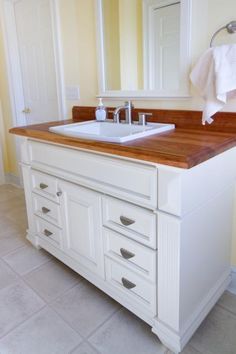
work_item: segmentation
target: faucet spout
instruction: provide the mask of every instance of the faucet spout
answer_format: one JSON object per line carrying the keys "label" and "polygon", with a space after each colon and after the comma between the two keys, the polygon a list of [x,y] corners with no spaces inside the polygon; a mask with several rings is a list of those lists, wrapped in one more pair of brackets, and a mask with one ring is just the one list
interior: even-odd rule
{"label": "faucet spout", "polygon": [[121,110],[125,110],[125,123],[130,124],[132,124],[132,110],[133,106],[131,101],[126,101],[123,106],[118,106],[113,113],[113,118],[114,122],[119,123],[120,123],[120,116],[119,118],[120,112]]}

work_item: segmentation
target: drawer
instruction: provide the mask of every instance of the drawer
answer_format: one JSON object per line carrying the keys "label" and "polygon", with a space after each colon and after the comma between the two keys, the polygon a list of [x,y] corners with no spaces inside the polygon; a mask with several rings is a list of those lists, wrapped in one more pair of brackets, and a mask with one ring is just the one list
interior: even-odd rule
{"label": "drawer", "polygon": [[59,145],[50,144],[29,140],[29,154],[30,162],[33,168],[82,185],[114,196],[117,196],[153,209],[157,209],[157,167],[147,164],[134,162],[129,160],[106,156],[96,153],[91,153],[76,149],[63,147]]}
{"label": "drawer", "polygon": [[60,209],[59,205],[49,200],[34,193],[32,194],[33,204],[33,209],[35,214],[40,217],[60,227],[61,226],[61,222]]}
{"label": "drawer", "polygon": [[113,259],[123,263],[125,265],[132,270],[153,282],[156,283],[156,273],[157,255],[157,251],[155,251],[115,232],[105,229],[104,230],[104,246],[105,254]]}
{"label": "drawer", "polygon": [[61,248],[62,242],[62,237],[61,230],[55,226],[44,220],[36,216],[35,215],[36,228],[38,236],[49,242],[53,245]]}
{"label": "drawer", "polygon": [[144,208],[139,207],[129,203],[110,197],[103,197],[103,225],[109,228],[119,232],[143,244],[156,249],[157,240],[156,231],[157,227],[156,218],[156,214]]}
{"label": "drawer", "polygon": [[44,173],[34,170],[32,170],[31,173],[32,188],[34,192],[39,194],[54,201],[58,203],[59,201],[59,196],[57,195],[58,191],[60,193],[57,186],[57,179],[54,177]]}
{"label": "drawer", "polygon": [[105,261],[106,281],[109,283],[126,297],[129,297],[132,302],[136,302],[140,306],[145,307],[149,311],[156,315],[156,285],[149,282],[142,277],[133,272],[120,264],[106,257],[105,256]]}

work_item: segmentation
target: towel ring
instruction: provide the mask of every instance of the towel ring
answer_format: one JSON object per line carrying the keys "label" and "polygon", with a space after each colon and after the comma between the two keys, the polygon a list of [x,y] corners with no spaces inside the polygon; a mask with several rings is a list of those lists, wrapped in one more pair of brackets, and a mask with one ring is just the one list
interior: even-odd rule
{"label": "towel ring", "polygon": [[210,42],[210,47],[212,47],[213,43],[214,40],[216,36],[221,30],[226,29],[229,34],[235,33],[236,31],[236,21],[232,21],[227,24],[228,25],[223,26],[216,31],[213,35]]}

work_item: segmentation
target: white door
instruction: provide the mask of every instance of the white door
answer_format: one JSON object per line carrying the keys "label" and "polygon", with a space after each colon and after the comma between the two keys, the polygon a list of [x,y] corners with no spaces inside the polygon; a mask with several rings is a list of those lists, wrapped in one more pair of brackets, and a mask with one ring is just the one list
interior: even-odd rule
{"label": "white door", "polygon": [[[56,55],[52,16],[52,0],[18,0],[11,3],[15,26],[16,41],[18,52],[16,57],[18,57],[19,75],[21,80],[22,96],[18,93],[18,102],[16,99],[17,125],[26,124],[33,124],[60,119],[61,115],[60,108],[60,95],[58,91],[58,73],[56,69]],[[19,85],[15,82],[14,89],[19,91]],[[11,66],[14,65],[14,58],[10,58]],[[14,55],[13,51],[10,51],[10,55]]]}
{"label": "white door", "polygon": [[180,3],[176,3],[165,5],[165,6],[153,9],[153,19],[154,55],[153,63],[156,63],[153,67],[154,79],[154,88],[158,90],[177,90],[179,87],[179,75],[180,53]]}
{"label": "white door", "polygon": [[2,151],[3,144],[3,140],[4,128],[2,112],[1,101],[0,102],[0,185],[4,183],[5,181],[4,174],[3,157],[3,149]]}
{"label": "white door", "polygon": [[67,182],[60,181],[58,187],[62,192],[62,215],[64,219],[63,226],[63,248],[65,252],[77,262],[86,268],[103,276],[103,270],[104,268],[102,258],[103,254],[102,245],[101,205],[101,195],[98,193],[86,188]]}

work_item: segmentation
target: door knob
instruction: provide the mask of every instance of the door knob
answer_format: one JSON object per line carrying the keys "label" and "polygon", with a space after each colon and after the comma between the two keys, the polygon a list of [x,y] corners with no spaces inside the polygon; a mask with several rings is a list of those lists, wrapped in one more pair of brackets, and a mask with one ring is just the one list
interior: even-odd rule
{"label": "door knob", "polygon": [[28,114],[31,113],[31,112],[30,108],[26,108],[22,110],[22,113]]}

